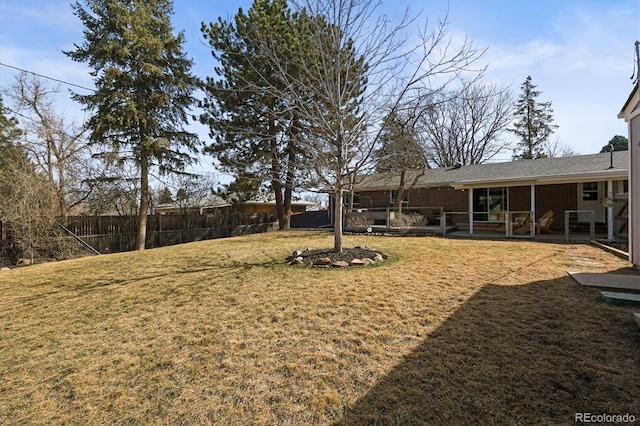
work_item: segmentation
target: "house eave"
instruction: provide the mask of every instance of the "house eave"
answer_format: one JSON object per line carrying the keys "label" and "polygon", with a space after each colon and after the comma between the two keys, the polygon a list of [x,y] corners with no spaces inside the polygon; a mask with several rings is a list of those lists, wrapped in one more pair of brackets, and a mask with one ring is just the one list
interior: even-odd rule
{"label": "house eave", "polygon": [[627,100],[621,110],[617,116],[620,119],[624,119],[626,123],[632,118],[640,114],[640,108],[634,110],[634,106],[640,102],[640,94],[639,85],[637,84],[631,92]]}
{"label": "house eave", "polygon": [[457,182],[453,185],[455,189],[466,189],[481,186],[485,187],[498,186],[520,186],[536,184],[543,184],[547,185],[554,184],[560,184],[584,182],[599,181],[618,178],[619,179],[628,179],[628,169],[607,169],[607,170],[584,173],[584,172],[579,173],[567,174],[559,176],[532,176],[517,178],[505,178],[490,180],[477,180],[461,181]]}

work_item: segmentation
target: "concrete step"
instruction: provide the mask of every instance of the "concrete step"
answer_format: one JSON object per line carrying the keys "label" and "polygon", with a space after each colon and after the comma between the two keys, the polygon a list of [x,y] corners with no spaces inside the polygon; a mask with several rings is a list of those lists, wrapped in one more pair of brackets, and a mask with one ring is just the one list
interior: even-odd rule
{"label": "concrete step", "polygon": [[601,292],[602,297],[606,302],[614,304],[639,305],[640,305],[640,294],[625,293],[605,291]]}
{"label": "concrete step", "polygon": [[617,274],[607,273],[568,272],[568,274],[580,284],[584,286],[598,287],[603,288],[620,289],[632,291],[640,291],[640,275]]}

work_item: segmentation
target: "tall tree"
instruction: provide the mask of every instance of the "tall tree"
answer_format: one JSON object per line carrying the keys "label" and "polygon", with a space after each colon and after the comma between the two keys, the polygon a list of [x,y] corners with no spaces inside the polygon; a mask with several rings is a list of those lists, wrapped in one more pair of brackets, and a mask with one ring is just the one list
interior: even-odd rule
{"label": "tall tree", "polygon": [[111,160],[124,159],[133,162],[139,169],[140,196],[137,250],[145,249],[147,217],[150,193],[149,178],[150,172],[155,166],[162,173],[182,170],[196,159],[191,155],[198,149],[200,143],[196,134],[187,131],[188,111],[195,102],[193,95],[198,86],[198,80],[191,73],[192,62],[182,50],[184,32],[174,33],[170,18],[173,12],[171,0],[88,0],[86,9],[77,2],[73,4],[74,13],[83,22],[85,40],[82,45],[75,45],[75,50],[65,52],[72,60],[88,63],[93,69],[92,74],[96,88],[95,93],[87,95],[74,94],[74,98],[86,106],[93,113],[88,123],[93,143],[106,147],[105,157]]}
{"label": "tall tree", "polygon": [[[381,138],[381,147],[375,152],[376,162],[376,171],[383,173],[388,172],[400,175],[400,181],[394,201],[394,208],[401,210],[405,192],[413,186],[428,167],[425,152],[418,141],[414,125],[414,120],[401,118],[398,112],[394,112],[386,117]],[[407,174],[412,171],[419,171],[413,174],[412,182],[407,186]]]}
{"label": "tall tree", "polygon": [[22,72],[16,78],[14,83],[4,90],[5,96],[13,101],[14,108],[25,118],[23,126],[24,135],[23,144],[38,172],[44,176],[55,193],[57,208],[53,214],[58,217],[66,217],[70,210],[85,200],[91,189],[85,181],[90,154],[85,137],[86,129],[81,125],[66,120],[64,116],[56,112],[53,98],[60,91],[56,88],[51,90],[40,78]]}
{"label": "tall tree", "polygon": [[[334,252],[342,251],[343,194],[351,189],[358,175],[374,164],[374,152],[380,144],[384,116],[398,109],[409,98],[419,98],[445,87],[462,73],[469,70],[471,64],[483,55],[484,51],[475,48],[466,40],[455,46],[447,35],[446,21],[439,21],[436,29],[430,32],[422,29],[418,38],[405,37],[405,30],[415,21],[408,16],[396,25],[383,16],[376,20],[375,14],[380,3],[367,0],[291,0],[292,6],[310,19],[301,20],[305,27],[299,40],[300,47],[294,46],[285,54],[268,39],[260,45],[283,84],[281,90],[277,87],[271,88],[281,94],[306,130],[298,138],[298,149],[304,156],[306,170],[332,193],[334,200]],[[419,40],[416,46],[408,46],[408,40]]]}
{"label": "tall tree", "polygon": [[[255,0],[246,14],[240,8],[232,23],[219,18],[216,23],[202,24],[202,32],[212,49],[212,54],[221,64],[213,70],[217,77],[207,77],[206,84],[205,112],[200,121],[209,125],[211,135],[215,142],[205,149],[217,158],[222,169],[235,175],[236,179],[229,190],[243,192],[248,195],[256,191],[266,183],[271,187],[276,203],[280,229],[289,228],[291,202],[299,165],[296,147],[296,135],[300,124],[286,99],[270,88],[276,87],[281,93],[284,82],[273,71],[273,65],[261,50],[260,43],[269,37],[273,47],[280,50],[280,55],[285,56],[296,44],[297,34],[291,22],[298,18],[290,13],[286,0]],[[288,67],[288,72],[297,72]]]}
{"label": "tall tree", "polygon": [[543,155],[548,158],[564,157],[568,157],[577,155],[573,148],[567,144],[561,143],[557,137],[554,141],[548,139],[543,145]]}
{"label": "tall tree", "polygon": [[536,89],[537,86],[533,84],[531,76],[528,76],[521,86],[521,93],[515,105],[515,107],[513,128],[508,129],[518,137],[519,141],[514,152],[514,159],[528,159],[541,158],[545,157],[544,150],[544,144],[558,126],[553,124],[553,110],[551,107],[551,102],[538,102],[537,98],[542,92]]}
{"label": "tall tree", "polygon": [[26,158],[26,153],[19,143],[19,139],[23,132],[19,127],[18,120],[14,117],[7,116],[8,110],[5,109],[2,95],[0,93],[0,171],[4,171],[13,159],[22,158]]}
{"label": "tall tree", "polygon": [[612,145],[614,151],[624,151],[628,150],[628,139],[625,137],[620,135],[616,135],[601,149],[600,153],[604,153],[609,152]]}
{"label": "tall tree", "polygon": [[480,164],[489,160],[506,148],[508,143],[500,140],[500,136],[510,123],[512,102],[511,93],[506,89],[493,84],[486,84],[478,80],[464,83],[460,90],[434,94],[433,103],[417,117],[417,133],[431,166],[436,167],[452,167],[457,164],[465,165]]}
{"label": "tall tree", "polygon": [[47,179],[43,175],[36,172],[36,168],[29,158],[26,151],[19,142],[22,132],[16,119],[8,116],[0,96],[0,220],[9,232],[11,236],[12,245],[4,248],[11,252],[1,253],[15,262],[18,258],[30,257],[32,261],[37,252],[53,248],[56,241],[50,238],[55,218],[51,213],[56,209],[55,197]]}

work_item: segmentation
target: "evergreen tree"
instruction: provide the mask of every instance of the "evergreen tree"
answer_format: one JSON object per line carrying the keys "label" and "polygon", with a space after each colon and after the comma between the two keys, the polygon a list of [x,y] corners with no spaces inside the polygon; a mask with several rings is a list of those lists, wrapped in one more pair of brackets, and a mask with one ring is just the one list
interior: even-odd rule
{"label": "evergreen tree", "polygon": [[[384,128],[381,138],[382,147],[376,153],[376,170],[379,172],[390,172],[400,176],[400,181],[394,201],[394,208],[401,209],[406,190],[411,188],[416,183],[418,178],[423,175],[428,166],[426,161],[425,154],[417,139],[416,132],[406,120],[402,120],[396,112],[389,114],[385,120]],[[422,173],[414,173],[413,183],[409,183],[409,188],[407,188],[407,171],[421,171]]]}
{"label": "evergreen tree", "polygon": [[217,78],[207,77],[206,84],[205,112],[200,120],[209,126],[211,135],[215,142],[205,149],[217,158],[222,169],[236,176],[236,181],[228,190],[243,192],[239,199],[244,199],[265,183],[269,182],[275,198],[280,229],[288,229],[293,188],[298,165],[295,144],[298,123],[287,100],[275,94],[274,88],[282,89],[284,83],[274,73],[273,69],[286,63],[274,64],[269,56],[265,55],[261,47],[267,41],[282,52],[289,52],[297,43],[291,15],[286,0],[255,0],[246,15],[240,8],[232,23],[220,18],[207,26],[203,22],[201,30],[211,46],[213,55],[221,64],[214,70]]}
{"label": "evergreen tree", "polygon": [[0,172],[4,172],[9,166],[11,162],[21,159],[26,159],[26,154],[19,144],[19,139],[22,134],[22,130],[18,126],[18,121],[13,117],[9,117],[5,114],[9,111],[5,109],[2,96],[0,94]]}
{"label": "evergreen tree", "polygon": [[403,170],[411,170],[426,168],[426,163],[424,153],[417,139],[415,131],[406,120],[402,120],[397,113],[392,113],[386,118],[383,132],[381,136],[381,147],[376,153],[376,170],[379,172],[395,172]]}
{"label": "evergreen tree", "polygon": [[173,196],[170,189],[166,186],[161,190],[160,190],[158,198],[158,204],[168,204],[173,202]]}
{"label": "evergreen tree", "polygon": [[132,160],[139,169],[140,189],[139,222],[137,249],[145,249],[147,213],[150,198],[149,175],[151,168],[158,167],[161,173],[181,170],[195,160],[191,154],[197,150],[199,143],[198,136],[185,130],[188,119],[187,111],[194,103],[193,92],[198,88],[198,81],[191,73],[192,62],[183,52],[184,32],[174,35],[170,19],[173,9],[171,0],[87,0],[87,10],[77,2],[73,6],[74,12],[85,26],[84,43],[65,53],[77,62],[87,62],[93,69],[92,73],[97,91],[89,95],[74,94],[74,98],[86,106],[93,114],[88,121],[92,142],[107,147],[106,157],[113,161]]}
{"label": "evergreen tree", "polygon": [[620,135],[616,135],[609,141],[610,142],[601,149],[600,153],[605,153],[610,151],[610,146],[613,145],[613,151],[624,151],[628,150],[628,139],[625,137]]}
{"label": "evergreen tree", "polygon": [[515,121],[510,131],[514,133],[519,139],[514,155],[514,159],[532,159],[545,157],[544,150],[544,144],[558,126],[553,124],[553,110],[551,107],[551,102],[537,102],[536,98],[543,92],[535,90],[537,86],[532,83],[531,76],[528,76],[521,86],[521,93],[516,103],[516,109],[514,113]]}

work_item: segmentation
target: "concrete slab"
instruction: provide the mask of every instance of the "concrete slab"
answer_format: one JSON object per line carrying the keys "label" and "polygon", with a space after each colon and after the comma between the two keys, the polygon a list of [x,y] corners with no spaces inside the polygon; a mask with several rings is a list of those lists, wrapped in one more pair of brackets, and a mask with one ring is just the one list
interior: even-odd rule
{"label": "concrete slab", "polygon": [[568,274],[580,284],[586,286],[604,288],[610,288],[640,291],[640,275],[615,274],[605,273],[567,272]]}
{"label": "concrete slab", "polygon": [[606,302],[614,304],[636,305],[640,305],[640,294],[623,293],[617,292],[602,291],[601,293],[602,297]]}

